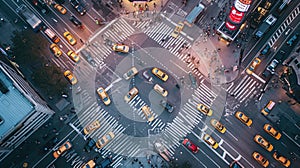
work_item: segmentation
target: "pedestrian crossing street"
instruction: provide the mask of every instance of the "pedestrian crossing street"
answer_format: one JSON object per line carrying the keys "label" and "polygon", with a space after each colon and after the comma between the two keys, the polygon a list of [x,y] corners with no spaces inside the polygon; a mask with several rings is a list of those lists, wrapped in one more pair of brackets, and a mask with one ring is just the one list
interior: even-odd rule
{"label": "pedestrian crossing street", "polygon": [[[101,125],[100,128],[85,136],[86,138],[90,137],[97,141],[100,138],[106,133],[111,131],[115,133],[115,138],[102,149],[97,151],[105,158],[113,154],[113,168],[122,165],[123,156],[132,157],[136,156],[142,148],[138,142],[136,142],[135,138],[122,133],[127,129],[120,124],[117,119],[112,116],[95,101],[91,101],[93,96],[83,89],[80,93],[82,96],[83,103],[85,107],[82,111],[77,113],[78,119],[72,123],[80,132],[83,132],[83,128],[95,120],[99,120]],[[159,129],[163,141],[167,142],[166,147],[172,156],[174,155],[176,148],[180,145],[180,141],[189,133],[190,133],[205,115],[197,110],[197,104],[202,103],[210,107],[218,95],[205,85],[200,83],[200,86],[197,88],[189,101],[183,105],[178,114],[172,122],[167,124],[161,121],[158,115],[154,113],[156,119],[153,121],[148,123],[152,130],[156,130]],[[146,121],[146,118],[140,108],[146,104],[138,95],[129,102],[130,108]]]}
{"label": "pedestrian crossing street", "polygon": [[154,116],[155,119],[151,122],[148,122],[146,117],[145,116],[141,109],[144,105],[148,105],[139,97],[141,96],[137,95],[129,102],[130,108],[134,110],[132,111],[136,113],[144,120],[147,121],[147,123],[151,126],[151,130],[153,130],[157,128],[158,126],[159,130],[162,130],[165,126],[166,124],[161,121],[161,119],[159,119],[157,114],[156,113],[152,111],[151,107],[150,106],[150,110]]}
{"label": "pedestrian crossing street", "polygon": [[199,124],[199,123],[205,116],[204,114],[197,110],[197,105],[200,103],[204,104],[210,108],[212,104],[218,95],[204,84],[201,84],[195,91],[192,95],[192,99],[188,99],[190,100],[182,106],[177,116],[172,122],[167,124],[166,128],[162,131],[162,138],[165,142],[169,142],[170,143],[165,143],[168,150],[173,155],[174,155],[176,148],[180,146],[181,142],[181,141],[187,134],[191,133],[195,126]]}
{"label": "pedestrian crossing street", "polygon": [[142,21],[135,24],[134,24],[136,28],[141,30],[149,37],[155,41],[164,48],[168,50],[173,54],[177,56],[179,59],[184,60],[187,54],[182,51],[188,50],[191,46],[191,43],[180,35],[176,38],[171,37],[171,34],[176,26],[172,27],[163,22],[157,23],[158,24],[151,22],[153,21]]}
{"label": "pedestrian crossing street", "polygon": [[[110,28],[105,30],[102,35],[103,39],[107,39],[111,41],[116,43],[120,43],[122,42],[134,33],[135,33],[135,29],[127,22],[122,18],[118,19],[114,24],[112,24]],[[95,61],[98,67],[100,67],[100,68],[105,66],[104,60],[113,52],[110,46],[102,42],[95,40],[88,44],[88,46],[81,50],[83,50],[89,53],[94,56],[93,58]]]}
{"label": "pedestrian crossing street", "polygon": [[[114,139],[109,143],[102,149],[97,151],[103,156],[103,158],[107,157],[113,153],[114,153],[113,159],[114,161],[112,165],[113,167],[117,167],[122,164],[121,162],[123,159],[122,155],[130,157],[134,156],[138,153],[141,148],[139,143],[135,143],[134,138],[121,133],[125,132],[125,128],[113,117],[105,110],[100,108],[97,102],[93,102],[87,101],[85,105],[87,108],[78,115],[78,119],[71,124],[78,128],[80,132],[83,132],[83,128],[87,125],[96,120],[100,120],[100,128],[92,132],[86,136],[86,138],[91,137],[96,141],[103,136],[108,132],[112,131],[115,135]],[[83,91],[82,93],[84,96],[83,100],[90,99],[90,95],[86,94],[87,92]]]}
{"label": "pedestrian crossing street", "polygon": [[263,83],[257,81],[249,75],[245,75],[237,84],[235,83],[228,88],[227,89],[228,94],[229,94],[232,96],[241,103],[244,102],[249,99],[253,98],[259,91],[259,89],[261,89],[263,85]]}

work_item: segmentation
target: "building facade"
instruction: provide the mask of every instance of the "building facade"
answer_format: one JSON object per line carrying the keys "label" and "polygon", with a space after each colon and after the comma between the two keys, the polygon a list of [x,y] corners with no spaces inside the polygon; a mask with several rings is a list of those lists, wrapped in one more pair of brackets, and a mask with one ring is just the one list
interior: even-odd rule
{"label": "building facade", "polygon": [[49,108],[47,104],[29,84],[29,83],[20,76],[17,71],[12,68],[0,60],[0,162],[7,156],[25,140],[46,122],[55,112]]}

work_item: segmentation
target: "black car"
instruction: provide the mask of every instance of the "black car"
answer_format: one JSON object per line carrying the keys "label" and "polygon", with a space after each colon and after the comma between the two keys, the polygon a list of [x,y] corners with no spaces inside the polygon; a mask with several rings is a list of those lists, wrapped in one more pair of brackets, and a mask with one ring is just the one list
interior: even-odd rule
{"label": "black car", "polygon": [[160,105],[166,109],[167,111],[171,113],[172,111],[173,113],[174,108],[170,103],[164,100],[161,100],[160,103]]}
{"label": "black car", "polygon": [[94,139],[90,138],[88,142],[85,146],[84,149],[86,152],[90,152],[92,150],[96,143]]}
{"label": "black car", "polygon": [[86,12],[86,10],[82,4],[77,0],[70,0],[70,2],[74,9],[76,9],[76,10],[81,16],[85,14]]}
{"label": "black car", "polygon": [[81,5],[78,5],[76,9],[78,13],[82,16],[86,13],[86,9]]}
{"label": "black car", "polygon": [[261,55],[265,55],[269,53],[270,49],[270,45],[268,43],[262,51],[261,50]]}
{"label": "black car", "polygon": [[74,25],[78,27],[82,26],[82,24],[76,17],[72,15],[70,18],[70,20]]}

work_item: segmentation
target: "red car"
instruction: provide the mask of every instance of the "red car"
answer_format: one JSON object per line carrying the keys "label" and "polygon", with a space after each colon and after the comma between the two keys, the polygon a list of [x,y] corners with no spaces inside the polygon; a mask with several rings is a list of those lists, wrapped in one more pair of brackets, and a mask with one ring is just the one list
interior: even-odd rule
{"label": "red car", "polygon": [[194,153],[197,153],[199,151],[199,147],[197,146],[189,140],[190,139],[185,138],[182,143],[185,147],[186,147],[191,151]]}

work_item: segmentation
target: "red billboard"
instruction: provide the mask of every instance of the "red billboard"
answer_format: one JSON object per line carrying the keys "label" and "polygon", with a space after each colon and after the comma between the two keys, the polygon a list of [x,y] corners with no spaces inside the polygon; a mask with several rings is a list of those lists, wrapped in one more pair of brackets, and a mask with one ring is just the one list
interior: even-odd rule
{"label": "red billboard", "polygon": [[241,12],[235,9],[237,8],[233,7],[232,8],[228,17],[229,17],[230,21],[237,24],[241,23],[242,20],[245,14],[246,13]]}
{"label": "red billboard", "polygon": [[236,29],[237,27],[237,26],[230,23],[231,22],[226,22],[225,24],[227,29],[229,30],[233,30],[232,31]]}

